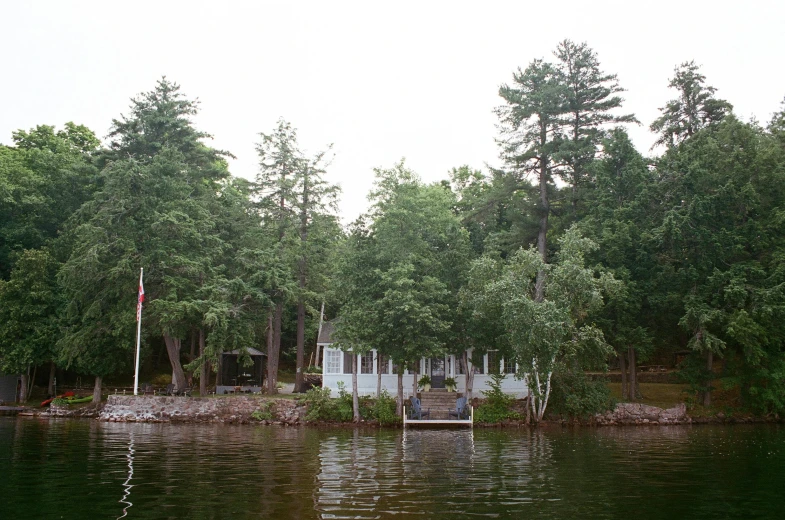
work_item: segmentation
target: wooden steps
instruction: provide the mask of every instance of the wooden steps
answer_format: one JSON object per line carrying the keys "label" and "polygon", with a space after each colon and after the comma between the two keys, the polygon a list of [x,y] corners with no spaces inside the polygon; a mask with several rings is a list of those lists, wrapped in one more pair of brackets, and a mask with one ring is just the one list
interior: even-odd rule
{"label": "wooden steps", "polygon": [[454,411],[456,406],[456,400],[464,394],[457,392],[449,392],[444,389],[432,389],[427,392],[421,392],[419,395],[422,410],[426,411],[430,410],[430,420],[450,420],[449,411]]}

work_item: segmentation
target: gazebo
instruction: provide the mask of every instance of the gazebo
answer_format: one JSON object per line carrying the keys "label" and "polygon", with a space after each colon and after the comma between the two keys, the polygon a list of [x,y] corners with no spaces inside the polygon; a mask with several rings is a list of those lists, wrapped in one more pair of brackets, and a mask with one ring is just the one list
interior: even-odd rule
{"label": "gazebo", "polygon": [[261,391],[264,381],[264,359],[267,355],[254,348],[246,348],[247,352],[253,364],[249,366],[240,365],[240,351],[236,350],[222,353],[220,359],[220,364],[217,376],[216,394],[239,393],[257,393]]}

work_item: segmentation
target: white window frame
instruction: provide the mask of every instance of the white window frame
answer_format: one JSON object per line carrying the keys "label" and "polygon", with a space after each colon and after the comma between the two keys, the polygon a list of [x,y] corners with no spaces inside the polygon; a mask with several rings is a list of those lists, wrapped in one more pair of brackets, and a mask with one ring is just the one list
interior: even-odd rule
{"label": "white window frame", "polygon": [[329,349],[325,349],[324,356],[325,354],[324,363],[324,374],[342,374],[342,366],[343,352],[338,350]]}

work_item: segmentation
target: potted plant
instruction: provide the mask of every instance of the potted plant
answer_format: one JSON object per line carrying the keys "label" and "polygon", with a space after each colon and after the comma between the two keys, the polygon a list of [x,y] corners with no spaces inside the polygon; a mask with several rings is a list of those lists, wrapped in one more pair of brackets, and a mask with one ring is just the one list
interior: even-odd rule
{"label": "potted plant", "polygon": [[431,386],[431,380],[429,376],[428,375],[424,375],[418,380],[418,385],[423,391],[427,392],[430,390]]}
{"label": "potted plant", "polygon": [[450,377],[446,378],[445,378],[444,382],[445,388],[446,388],[448,392],[455,392],[457,387],[457,382],[454,378]]}

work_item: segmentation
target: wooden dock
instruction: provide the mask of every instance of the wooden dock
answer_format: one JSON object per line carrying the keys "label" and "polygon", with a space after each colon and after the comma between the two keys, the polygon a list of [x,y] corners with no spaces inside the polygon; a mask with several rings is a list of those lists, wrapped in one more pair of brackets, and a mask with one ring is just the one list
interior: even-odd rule
{"label": "wooden dock", "polygon": [[404,428],[409,427],[445,428],[462,427],[473,428],[473,407],[471,407],[471,414],[470,419],[425,419],[421,420],[413,419],[408,419],[408,416],[405,405],[403,411],[403,424]]}
{"label": "wooden dock", "polygon": [[29,409],[24,407],[2,406],[0,406],[0,415],[14,415],[23,412],[29,411]]}

